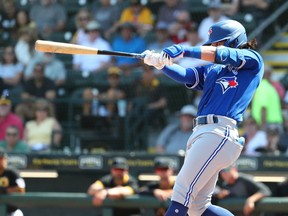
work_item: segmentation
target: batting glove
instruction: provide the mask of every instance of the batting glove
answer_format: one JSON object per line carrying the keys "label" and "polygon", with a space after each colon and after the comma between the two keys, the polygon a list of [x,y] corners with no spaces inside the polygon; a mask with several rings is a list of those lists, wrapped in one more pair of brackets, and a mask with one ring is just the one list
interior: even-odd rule
{"label": "batting glove", "polygon": [[183,57],[184,53],[184,50],[182,46],[180,45],[175,44],[171,46],[164,49],[163,52],[165,53],[171,58]]}
{"label": "batting glove", "polygon": [[167,54],[163,53],[156,53],[153,51],[147,50],[141,54],[145,55],[144,59],[144,63],[148,65],[153,66],[157,69],[160,70],[166,65],[170,65],[173,64],[172,60],[170,58]]}

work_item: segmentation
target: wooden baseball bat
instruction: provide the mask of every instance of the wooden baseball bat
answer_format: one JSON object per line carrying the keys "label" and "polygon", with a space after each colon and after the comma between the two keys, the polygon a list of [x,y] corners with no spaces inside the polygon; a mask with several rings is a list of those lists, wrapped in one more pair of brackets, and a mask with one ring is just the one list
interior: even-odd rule
{"label": "wooden baseball bat", "polygon": [[145,56],[141,54],[135,53],[122,52],[118,51],[100,50],[98,49],[85,46],[73,44],[58,42],[41,40],[37,40],[35,43],[35,50],[43,52],[55,53],[66,54],[89,54],[117,56],[134,58],[143,59],[144,59]]}

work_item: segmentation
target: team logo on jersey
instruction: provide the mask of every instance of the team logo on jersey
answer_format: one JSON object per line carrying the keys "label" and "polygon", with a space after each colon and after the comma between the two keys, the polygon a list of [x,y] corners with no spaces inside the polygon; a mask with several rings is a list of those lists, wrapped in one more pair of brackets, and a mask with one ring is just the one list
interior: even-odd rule
{"label": "team logo on jersey", "polygon": [[238,82],[236,81],[237,77],[235,76],[231,76],[233,77],[222,77],[216,80],[216,83],[220,84],[220,85],[222,89],[223,95],[228,89],[232,88],[236,88],[238,86]]}

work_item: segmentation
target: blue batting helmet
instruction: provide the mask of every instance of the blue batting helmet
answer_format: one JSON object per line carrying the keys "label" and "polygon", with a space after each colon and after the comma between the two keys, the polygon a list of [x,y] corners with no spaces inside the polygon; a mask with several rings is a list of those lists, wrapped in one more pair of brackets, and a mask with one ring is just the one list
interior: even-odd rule
{"label": "blue batting helmet", "polygon": [[246,31],[242,24],[234,20],[224,20],[226,21],[221,21],[211,26],[208,33],[209,34],[209,38],[207,42],[203,45],[211,45],[212,43],[219,42],[225,40],[224,46],[235,48],[237,48],[242,45],[246,43],[247,43],[247,38]]}

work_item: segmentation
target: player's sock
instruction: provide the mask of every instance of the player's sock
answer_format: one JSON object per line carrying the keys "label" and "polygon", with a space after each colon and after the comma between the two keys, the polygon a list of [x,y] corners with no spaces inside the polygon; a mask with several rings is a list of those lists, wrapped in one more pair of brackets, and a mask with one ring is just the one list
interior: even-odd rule
{"label": "player's sock", "polygon": [[214,205],[210,205],[204,212],[202,215],[203,216],[233,216],[233,214],[227,210],[221,207]]}
{"label": "player's sock", "polygon": [[188,211],[188,207],[185,206],[177,202],[173,201],[172,200],[168,209],[165,214],[165,216],[186,216]]}

